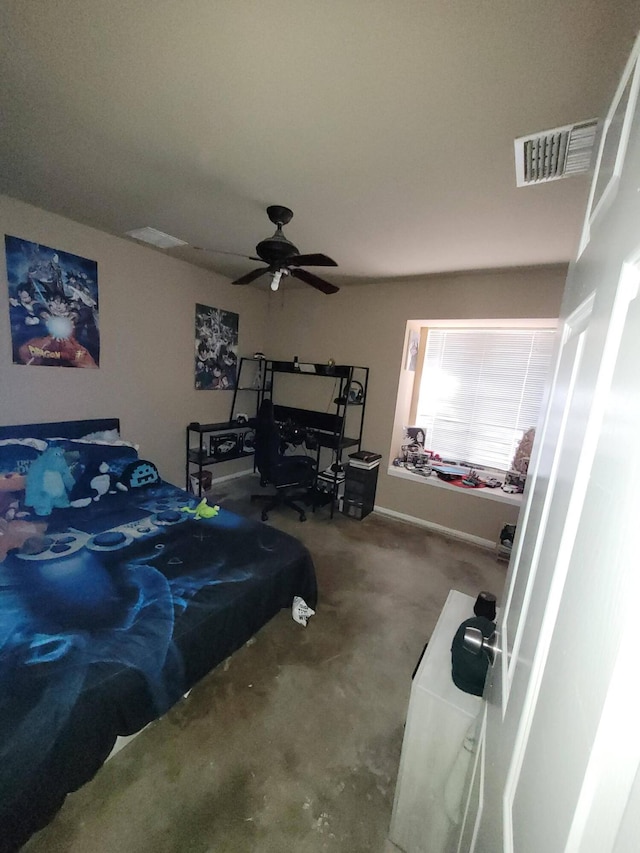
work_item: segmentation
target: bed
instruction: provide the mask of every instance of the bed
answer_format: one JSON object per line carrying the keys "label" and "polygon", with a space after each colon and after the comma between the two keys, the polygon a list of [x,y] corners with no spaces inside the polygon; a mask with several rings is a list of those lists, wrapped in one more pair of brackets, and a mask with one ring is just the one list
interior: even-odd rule
{"label": "bed", "polygon": [[197,498],[161,479],[153,462],[139,458],[137,448],[121,440],[117,418],[0,428],[0,851],[17,851],[35,831],[48,824],[68,794],[92,778],[111,752],[118,737],[131,735],[162,715],[198,681],[245,642],[298,595],[312,609],[317,597],[315,570],[308,550],[294,537],[224,510],[204,518]]}

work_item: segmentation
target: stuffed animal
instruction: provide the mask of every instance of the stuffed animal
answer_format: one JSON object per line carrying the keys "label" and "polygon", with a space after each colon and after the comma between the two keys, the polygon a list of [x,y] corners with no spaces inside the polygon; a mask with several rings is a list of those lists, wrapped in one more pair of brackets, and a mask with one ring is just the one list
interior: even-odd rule
{"label": "stuffed animal", "polygon": [[526,476],[530,459],[535,438],[535,428],[530,428],[524,434],[517,447],[511,467],[514,470]]}
{"label": "stuffed animal", "polygon": [[9,551],[20,547],[29,539],[36,536],[43,536],[47,527],[47,522],[34,522],[19,518],[12,520],[7,520],[0,517],[0,564],[4,559]]}
{"label": "stuffed animal", "polygon": [[41,456],[32,463],[27,474],[26,484],[25,505],[32,507],[37,516],[46,516],[51,514],[53,508],[64,508],[70,505],[68,493],[73,487],[75,482],[65,459],[63,448],[57,447],[51,447],[43,452]]}
{"label": "stuffed animal", "polygon": [[0,518],[9,521],[15,518],[20,504],[21,493],[25,491],[26,477],[18,472],[9,472],[0,475]]}
{"label": "stuffed animal", "polygon": [[212,506],[208,506],[206,497],[204,497],[193,510],[189,506],[181,507],[181,511],[194,515],[195,520],[202,518],[209,518],[214,517],[219,513],[220,509],[219,505]]}

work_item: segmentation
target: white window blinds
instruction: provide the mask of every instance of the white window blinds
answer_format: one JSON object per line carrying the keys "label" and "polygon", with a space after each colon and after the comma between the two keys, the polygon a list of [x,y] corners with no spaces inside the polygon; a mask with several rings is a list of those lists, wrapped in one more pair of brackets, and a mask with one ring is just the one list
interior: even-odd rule
{"label": "white window blinds", "polygon": [[508,470],[519,442],[526,430],[536,425],[550,366],[556,329],[461,329],[435,328],[428,331],[418,403],[416,425],[425,429],[426,447],[437,452],[444,458]]}

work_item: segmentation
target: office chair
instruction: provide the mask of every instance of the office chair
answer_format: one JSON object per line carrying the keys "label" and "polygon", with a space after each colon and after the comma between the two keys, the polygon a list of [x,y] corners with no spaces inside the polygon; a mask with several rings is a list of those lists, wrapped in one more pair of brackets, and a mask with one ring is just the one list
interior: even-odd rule
{"label": "office chair", "polygon": [[272,485],[276,491],[274,495],[251,495],[251,501],[267,499],[268,503],[262,510],[261,517],[264,522],[268,519],[268,513],[277,506],[283,504],[297,511],[302,522],[306,520],[305,509],[293,499],[293,494],[309,490],[315,481],[316,471],[315,462],[309,457],[301,455],[284,455],[282,451],[282,441],[277,423],[274,418],[272,402],[269,398],[262,401],[257,417],[255,429],[255,463],[260,475],[261,486]]}

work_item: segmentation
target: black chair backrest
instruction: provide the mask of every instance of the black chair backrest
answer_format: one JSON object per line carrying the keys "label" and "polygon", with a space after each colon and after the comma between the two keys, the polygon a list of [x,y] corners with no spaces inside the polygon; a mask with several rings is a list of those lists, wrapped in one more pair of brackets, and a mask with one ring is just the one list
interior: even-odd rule
{"label": "black chair backrest", "polygon": [[278,426],[274,418],[273,407],[271,399],[263,399],[256,419],[255,436],[255,461],[257,469],[265,480],[269,480],[271,467],[280,461],[280,446],[281,440]]}

